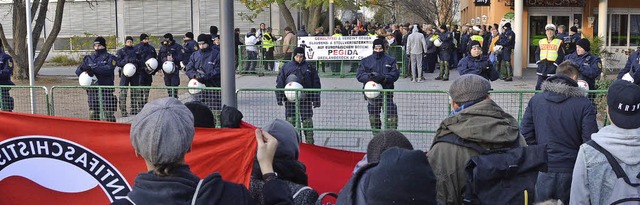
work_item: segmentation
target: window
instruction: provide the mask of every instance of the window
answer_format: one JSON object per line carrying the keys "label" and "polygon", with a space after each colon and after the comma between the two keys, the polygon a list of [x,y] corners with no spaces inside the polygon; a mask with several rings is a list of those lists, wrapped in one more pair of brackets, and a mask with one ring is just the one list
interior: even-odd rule
{"label": "window", "polygon": [[610,27],[610,40],[611,38],[610,46],[627,46],[628,25],[629,15],[613,14],[612,13],[609,23]]}
{"label": "window", "polygon": [[640,15],[631,15],[630,18],[630,34],[629,36],[631,37],[630,42],[630,46],[640,46]]}

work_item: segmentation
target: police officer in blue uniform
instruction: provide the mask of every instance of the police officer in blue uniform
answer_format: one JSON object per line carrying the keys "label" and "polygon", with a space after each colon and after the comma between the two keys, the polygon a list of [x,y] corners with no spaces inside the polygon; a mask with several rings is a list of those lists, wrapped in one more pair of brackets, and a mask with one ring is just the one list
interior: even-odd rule
{"label": "police officer in blue uniform", "polygon": [[[373,40],[373,54],[361,60],[360,65],[357,71],[357,80],[365,85],[369,81],[373,81],[382,85],[383,89],[394,89],[394,83],[398,80],[400,73],[396,66],[396,59],[384,53],[384,42],[380,39]],[[368,103],[368,111],[370,124],[374,135],[378,133],[382,126],[380,115],[382,107],[385,104],[384,99],[386,99],[387,128],[397,129],[398,123],[398,116],[397,107],[393,100],[393,93],[386,92],[373,99],[367,99]]]}
{"label": "police officer in blue uniform", "polygon": [[496,44],[502,46],[501,55],[497,58],[501,61],[497,64],[501,66],[499,69],[505,76],[504,81],[512,81],[513,73],[513,68],[511,65],[511,58],[512,52],[515,46],[515,41],[516,37],[514,32],[512,31],[510,23],[506,23],[502,26],[503,31],[500,35],[498,42]]}
{"label": "police officer in blue uniform", "polygon": [[450,69],[449,61],[451,60],[452,54],[453,42],[454,38],[452,33],[448,31],[446,25],[442,24],[439,28],[440,33],[439,38],[442,43],[439,48],[439,55],[438,55],[440,63],[440,71],[439,76],[434,79],[439,80],[448,81],[449,77],[449,67]]}
{"label": "police officer in blue uniform", "polygon": [[[139,86],[139,72],[136,71],[133,76],[128,77],[123,74],[122,70],[126,64],[131,63],[137,67],[139,63],[137,57],[136,50],[133,46],[133,39],[130,35],[125,38],[125,46],[117,51],[116,56],[117,61],[117,65],[120,69],[119,72],[120,81],[119,86]],[[128,117],[127,106],[127,96],[129,89],[125,88],[121,88],[119,95],[119,105],[122,117]],[[136,113],[143,108],[142,107],[138,107],[139,105],[140,96],[138,96],[139,92],[132,90],[131,95],[131,112]]]}
{"label": "police officer in blue uniform", "polygon": [[562,40],[563,41],[563,45],[564,53],[567,55],[573,54],[576,50],[576,42],[581,39],[581,38],[580,34],[579,34],[576,26],[572,26],[568,35],[565,33],[558,35],[558,38]]}
{"label": "police officer in blue uniform", "polygon": [[[192,55],[186,66],[186,75],[191,79],[195,79],[209,87],[220,87],[221,85],[220,59],[219,52],[212,48],[213,43],[210,35],[204,34],[200,34],[197,39],[199,50]],[[211,109],[217,122],[220,122],[221,99],[219,90],[206,90],[206,89],[195,95],[194,99],[203,103]]]}
{"label": "police officer in blue uniform", "polygon": [[194,34],[191,32],[187,32],[185,35],[183,47],[184,49],[183,58],[181,67],[186,67],[186,65],[188,62],[192,54],[198,50],[199,49],[198,46],[197,42],[194,39]]}
{"label": "police officer in blue uniform", "polygon": [[[136,65],[137,70],[136,73],[139,73],[139,86],[151,86],[153,81],[153,77],[154,71],[148,72],[146,68],[146,61],[151,58],[157,58],[157,54],[155,48],[149,44],[149,36],[144,33],[140,35],[140,42],[135,47],[138,58],[138,65]],[[138,89],[133,90],[140,93],[136,95],[141,97],[141,100],[137,101],[139,103],[138,107],[141,108],[148,102],[149,93],[150,89]],[[133,116],[138,113],[132,111]]]}
{"label": "police officer in blue uniform", "polygon": [[[94,41],[94,47],[95,53],[85,56],[76,70],[76,75],[79,76],[85,71],[89,76],[95,76],[97,79],[97,85],[104,86],[114,86],[114,73],[117,62],[116,61],[116,57],[106,51],[106,40],[102,37],[97,37]],[[104,88],[100,89],[94,88],[87,88],[88,99],[88,103],[90,111],[90,120],[100,120],[102,113],[106,121],[115,122],[114,112],[117,110],[117,98],[113,95],[114,89],[112,88]]]}
{"label": "police officer in blue uniform", "polygon": [[638,47],[629,57],[624,68],[620,71],[617,77],[617,79],[622,79],[625,74],[629,73],[632,78],[634,83],[640,85],[640,72],[638,72],[640,69],[640,47]]}
{"label": "police officer in blue uniform", "polygon": [[[164,77],[165,86],[176,86],[176,87],[180,85],[179,70],[179,66],[183,59],[183,54],[184,50],[182,46],[176,43],[171,33],[167,33],[163,36],[164,38],[162,45],[160,49],[158,59],[160,64],[156,70],[156,73],[158,70],[162,70]],[[174,66],[174,70],[172,73],[168,73],[163,70],[163,63],[168,61],[172,61]],[[178,98],[178,90],[174,89],[170,89],[167,91],[170,98],[171,97]]]}
{"label": "police officer in blue uniform", "polygon": [[597,88],[595,81],[599,77],[602,72],[602,63],[600,58],[590,53],[590,42],[586,39],[581,39],[576,42],[576,52],[565,57],[564,60],[568,60],[574,63],[578,68],[580,74],[579,79],[583,80],[587,82],[590,90],[596,90]]}
{"label": "police officer in blue uniform", "polygon": [[[306,62],[305,59],[305,49],[302,47],[296,47],[293,53],[294,57],[292,61],[285,63],[279,73],[276,82],[276,88],[284,88],[287,83],[296,82],[301,84],[303,88],[320,89],[321,85],[317,70],[313,65]],[[313,129],[313,124],[312,118],[313,116],[313,108],[317,108],[320,107],[320,92],[305,92],[299,100],[299,105],[300,119],[302,123],[302,127],[306,129]],[[286,120],[290,122],[291,124],[296,125],[296,102],[291,102],[287,100],[284,91],[277,91],[276,94],[277,103],[282,106],[284,101]],[[313,130],[305,130],[304,132],[306,144],[314,144]]]}
{"label": "police officer in blue uniform", "polygon": [[479,75],[490,81],[495,81],[499,77],[499,73],[495,69],[492,62],[490,62],[488,55],[482,53],[482,46],[479,42],[474,40],[475,41],[471,41],[470,46],[471,48],[470,55],[465,57],[459,62],[458,66],[458,70],[461,75],[470,74],[474,74]]}
{"label": "police officer in blue uniform", "polygon": [[[11,77],[12,77],[14,64],[11,56],[4,52],[4,48],[0,40],[0,85],[6,86],[7,85],[16,85],[12,82]],[[13,111],[14,107],[14,101],[13,97],[11,97],[9,92],[11,88],[5,87],[0,89],[0,98],[1,102],[0,106],[0,110],[5,111]]]}

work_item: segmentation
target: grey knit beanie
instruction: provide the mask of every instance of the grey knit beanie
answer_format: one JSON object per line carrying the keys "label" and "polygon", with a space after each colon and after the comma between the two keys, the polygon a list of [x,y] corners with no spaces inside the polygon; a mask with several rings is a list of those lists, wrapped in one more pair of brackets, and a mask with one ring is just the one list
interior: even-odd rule
{"label": "grey knit beanie", "polygon": [[483,98],[487,96],[491,88],[490,82],[483,77],[473,74],[466,74],[457,78],[451,85],[449,90],[449,94],[455,103],[462,104]]}
{"label": "grey knit beanie", "polygon": [[131,126],[130,133],[131,142],[136,152],[147,161],[154,165],[174,163],[182,160],[186,152],[190,149],[194,136],[194,121],[193,116],[189,109],[178,100],[170,97],[166,97],[152,101],[145,105],[141,111],[134,118]]}
{"label": "grey knit beanie", "polygon": [[262,129],[267,132],[273,136],[278,140],[278,146],[276,150],[275,157],[277,159],[290,159],[297,160],[299,155],[299,146],[298,135],[296,130],[294,126],[290,123],[284,120],[280,119],[274,119],[263,126]]}

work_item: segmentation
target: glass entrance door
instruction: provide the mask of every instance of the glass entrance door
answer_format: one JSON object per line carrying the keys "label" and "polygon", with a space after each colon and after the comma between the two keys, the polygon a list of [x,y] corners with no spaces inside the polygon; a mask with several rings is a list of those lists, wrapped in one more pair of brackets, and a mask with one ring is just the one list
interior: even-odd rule
{"label": "glass entrance door", "polygon": [[548,21],[548,17],[549,16],[546,15],[542,16],[530,16],[529,19],[529,58],[528,62],[531,66],[531,64],[535,65],[536,60],[535,59],[535,54],[538,47],[539,40],[545,38],[545,25],[546,25]]}

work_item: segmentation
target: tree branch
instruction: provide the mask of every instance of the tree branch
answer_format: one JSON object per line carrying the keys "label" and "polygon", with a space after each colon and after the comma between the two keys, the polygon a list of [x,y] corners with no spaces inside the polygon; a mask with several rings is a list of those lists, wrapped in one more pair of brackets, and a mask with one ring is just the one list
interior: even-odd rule
{"label": "tree branch", "polygon": [[46,14],[47,13],[49,0],[43,0],[40,6],[39,12],[36,20],[35,21],[35,27],[34,25],[32,36],[33,36],[33,40],[32,40],[34,48],[38,45],[39,40],[45,24]]}
{"label": "tree branch", "polygon": [[39,4],[40,0],[34,0],[31,6],[31,19],[33,20],[35,17],[36,12]]}
{"label": "tree branch", "polygon": [[61,29],[62,20],[64,9],[65,0],[58,0],[56,7],[56,11],[55,15],[54,24],[52,27],[51,33],[45,41],[42,48],[35,61],[35,73],[38,73],[44,63],[45,60],[59,33]]}

